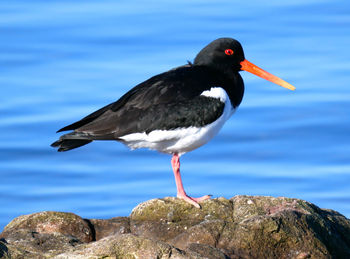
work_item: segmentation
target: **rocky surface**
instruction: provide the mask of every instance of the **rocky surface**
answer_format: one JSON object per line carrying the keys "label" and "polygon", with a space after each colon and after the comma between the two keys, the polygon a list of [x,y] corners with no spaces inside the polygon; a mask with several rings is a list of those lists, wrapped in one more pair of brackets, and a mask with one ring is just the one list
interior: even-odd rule
{"label": "rocky surface", "polygon": [[309,258],[350,258],[350,221],[336,211],[321,209],[308,202],[296,199],[253,196],[236,196],[230,199],[220,198],[204,201],[200,210],[176,198],[155,199],[142,203],[135,208],[129,217],[118,217],[106,220],[96,219],[84,219],[72,213],[54,212],[42,212],[19,217],[10,222],[0,235],[0,258],[138,258],[211,258],[294,258],[298,259]]}

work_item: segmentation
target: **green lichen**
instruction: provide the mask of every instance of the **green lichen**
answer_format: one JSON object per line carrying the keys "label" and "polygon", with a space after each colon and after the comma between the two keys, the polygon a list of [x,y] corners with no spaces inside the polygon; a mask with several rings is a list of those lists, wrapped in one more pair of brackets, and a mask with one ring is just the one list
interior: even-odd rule
{"label": "green lichen", "polygon": [[138,221],[155,221],[164,220],[175,223],[186,222],[186,221],[199,222],[209,218],[212,219],[218,219],[231,220],[231,211],[232,205],[229,200],[223,198],[217,199],[208,200],[201,203],[201,209],[196,208],[193,206],[179,199],[175,198],[168,197],[163,199],[157,199],[151,200],[141,204],[135,208],[132,212],[130,216],[131,220]]}

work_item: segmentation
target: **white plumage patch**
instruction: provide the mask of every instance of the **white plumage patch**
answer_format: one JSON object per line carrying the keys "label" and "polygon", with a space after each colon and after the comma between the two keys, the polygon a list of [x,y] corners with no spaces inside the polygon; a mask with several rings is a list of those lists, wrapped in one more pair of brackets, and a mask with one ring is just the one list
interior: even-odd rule
{"label": "white plumage patch", "polygon": [[204,96],[215,98],[221,99],[219,100],[224,103],[226,108],[226,102],[227,98],[229,101],[229,98],[226,92],[223,88],[218,87],[214,87],[209,90],[203,91],[201,95]]}
{"label": "white plumage patch", "polygon": [[170,154],[177,153],[180,155],[193,150],[205,144],[213,138],[217,134],[224,124],[234,112],[235,110],[231,104],[229,97],[224,89],[220,87],[213,87],[209,90],[204,91],[201,95],[204,96],[220,99],[221,102],[225,103],[224,109],[222,115],[215,121],[203,127],[194,127],[180,128],[172,130],[155,130],[147,134],[145,132],[141,133],[133,133],[119,137],[121,141],[132,149],[143,148],[147,148]]}

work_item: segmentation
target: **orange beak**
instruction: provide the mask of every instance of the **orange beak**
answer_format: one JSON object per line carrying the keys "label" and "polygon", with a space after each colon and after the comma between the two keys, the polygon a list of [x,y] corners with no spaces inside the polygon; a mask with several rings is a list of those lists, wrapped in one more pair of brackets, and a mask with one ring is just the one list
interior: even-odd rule
{"label": "orange beak", "polygon": [[278,77],[273,75],[266,71],[258,67],[252,63],[245,59],[240,63],[241,67],[241,70],[244,70],[256,75],[267,80],[286,88],[291,90],[295,90],[295,87]]}

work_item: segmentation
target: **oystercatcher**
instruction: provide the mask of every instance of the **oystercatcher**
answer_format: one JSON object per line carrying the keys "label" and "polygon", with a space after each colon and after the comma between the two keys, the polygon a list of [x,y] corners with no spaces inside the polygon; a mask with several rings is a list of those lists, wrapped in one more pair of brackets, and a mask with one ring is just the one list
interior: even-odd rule
{"label": "oystercatcher", "polygon": [[154,76],[131,89],[118,100],[98,110],[78,121],[57,131],[59,132],[71,130],[74,131],[61,136],[52,146],[58,147],[58,151],[67,151],[87,144],[95,140],[115,140],[127,145],[130,149],[147,148],[172,155],[171,163],[175,178],[177,189],[177,197],[199,208],[199,202],[210,198],[210,194],[196,199],[187,195],[183,186],[180,173],[180,156],[205,144],[214,137],[240,104],[244,93],[244,84],[239,72],[243,70],[247,71],[291,90],[296,89],[292,85],[258,67],[246,60],[241,44],[237,40],[230,38],[219,38],[210,43],[199,52],[192,63],[178,67],[161,74]]}

